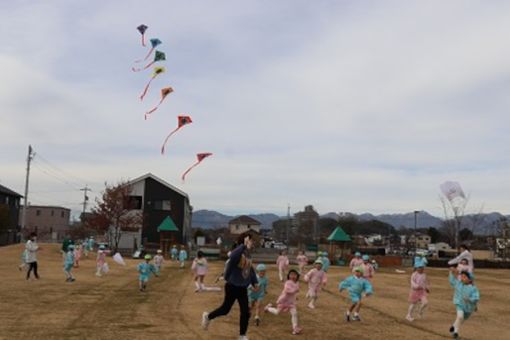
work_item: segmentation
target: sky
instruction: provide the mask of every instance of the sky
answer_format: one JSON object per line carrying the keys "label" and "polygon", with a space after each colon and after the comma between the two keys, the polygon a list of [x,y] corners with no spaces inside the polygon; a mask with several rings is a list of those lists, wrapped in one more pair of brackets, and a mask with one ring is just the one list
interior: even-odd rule
{"label": "sky", "polygon": [[[36,153],[31,167],[29,198],[30,204],[59,205],[80,211],[85,184],[91,188],[91,205],[107,184],[132,179],[150,172],[188,193],[194,210],[207,209],[229,214],[270,212],[285,216],[289,204],[292,213],[311,203],[319,212],[403,213],[421,209],[440,217],[443,213],[439,185],[448,180],[458,181],[470,198],[466,212],[510,212],[510,114],[509,1],[301,1],[297,0],[195,1],[21,1],[0,2],[0,68],[0,183],[23,195],[27,149],[30,143]],[[149,26],[146,37],[161,39],[160,50],[166,53],[166,73],[155,79],[143,102],[138,98],[151,72],[132,73],[133,61],[147,54],[136,27],[141,24]],[[194,121],[173,136],[163,157],[159,152],[163,139],[177,124],[177,114],[189,114]],[[159,101],[159,90],[169,85],[175,90],[146,122],[142,114]],[[180,176],[200,151],[214,153],[181,182]]]}

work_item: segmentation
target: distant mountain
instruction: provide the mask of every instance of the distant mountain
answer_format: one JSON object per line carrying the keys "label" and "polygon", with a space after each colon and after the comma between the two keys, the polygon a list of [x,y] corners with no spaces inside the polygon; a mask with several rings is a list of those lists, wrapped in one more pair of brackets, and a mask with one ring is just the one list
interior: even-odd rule
{"label": "distant mountain", "polygon": [[[374,220],[380,221],[391,225],[398,229],[405,227],[410,229],[414,228],[414,212],[399,214],[385,214],[375,215],[368,213],[359,214],[345,213],[339,214],[332,212],[319,216],[322,218],[330,218],[337,219],[341,217],[352,216],[363,221]],[[192,221],[192,228],[212,229],[228,227],[228,222],[239,215],[233,216],[225,215],[215,211],[205,210],[198,210],[193,212]],[[462,222],[463,226],[471,229],[476,226],[473,231],[477,234],[489,234],[495,231],[494,223],[504,217],[510,218],[510,216],[505,216],[497,212],[483,214],[473,214],[465,215]],[[433,227],[437,228],[441,227],[443,220],[430,214],[425,211],[421,211],[416,215],[417,228],[424,228]],[[263,229],[271,229],[274,222],[282,218],[277,215],[268,213],[260,214],[246,214],[260,222]]]}
{"label": "distant mountain", "polygon": [[[241,215],[230,216],[222,214],[218,212],[214,211],[206,210],[198,210],[193,212],[192,219],[192,227],[194,228],[213,229],[224,228],[228,227],[228,222],[236,217]],[[261,223],[261,229],[272,229],[272,223],[280,219],[278,215],[267,213],[263,213],[261,214],[245,214],[248,216],[253,218]]]}

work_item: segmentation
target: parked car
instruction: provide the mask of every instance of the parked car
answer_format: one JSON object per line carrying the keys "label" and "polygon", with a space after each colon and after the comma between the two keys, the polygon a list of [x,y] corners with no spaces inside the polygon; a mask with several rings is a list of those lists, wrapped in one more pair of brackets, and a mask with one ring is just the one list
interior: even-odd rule
{"label": "parked car", "polygon": [[272,248],[276,249],[283,250],[287,249],[287,246],[282,242],[274,242]]}

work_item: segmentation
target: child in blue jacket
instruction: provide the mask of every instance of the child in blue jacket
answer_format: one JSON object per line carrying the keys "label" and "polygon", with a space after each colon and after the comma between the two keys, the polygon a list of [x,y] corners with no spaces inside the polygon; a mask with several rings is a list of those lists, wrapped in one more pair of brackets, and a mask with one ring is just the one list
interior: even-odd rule
{"label": "child in blue jacket", "polygon": [[[345,289],[347,289],[351,300],[351,304],[346,313],[345,317],[347,321],[361,321],[359,314],[361,306],[361,302],[363,293],[367,296],[373,294],[372,286],[369,281],[363,278],[363,268],[359,266],[354,268],[354,274],[350,276],[339,284],[339,289],[341,293]],[[355,312],[354,313],[351,319],[351,312]]]}
{"label": "child in blue jacket", "polygon": [[460,278],[457,277],[456,269],[451,266],[449,276],[449,281],[452,288],[454,288],[454,293],[453,302],[456,308],[457,316],[453,324],[450,328],[450,332],[454,338],[458,338],[461,324],[470,317],[473,312],[477,310],[477,304],[480,299],[480,294],[478,288],[473,284],[474,276],[471,272],[463,271],[459,274]]}

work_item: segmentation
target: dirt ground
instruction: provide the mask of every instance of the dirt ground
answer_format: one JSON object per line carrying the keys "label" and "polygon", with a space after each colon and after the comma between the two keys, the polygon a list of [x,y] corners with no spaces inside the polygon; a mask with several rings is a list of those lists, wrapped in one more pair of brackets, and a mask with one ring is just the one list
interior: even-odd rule
{"label": "dirt ground", "polygon": [[[213,310],[222,303],[223,292],[195,293],[190,270],[179,270],[176,264],[168,261],[159,278],[152,277],[148,285],[148,292],[138,292],[136,270],[137,260],[128,260],[125,268],[109,259],[110,271],[105,277],[97,278],[94,274],[95,265],[94,254],[81,262],[80,267],[75,269],[76,283],[66,283],[62,269],[62,258],[56,245],[43,245],[38,258],[40,279],[27,281],[17,268],[23,245],[0,247],[0,339],[237,339],[239,313],[236,305],[228,316],[213,320],[207,332],[200,328],[201,312]],[[405,274],[397,274],[394,268],[382,268],[373,280],[375,295],[367,299],[360,313],[364,321],[347,323],[342,319],[346,304],[345,292],[341,296],[336,288],[340,279],[348,275],[346,268],[332,267],[330,271],[328,288],[320,296],[315,311],[306,307],[306,284],[302,282],[298,305],[299,319],[304,332],[298,336],[291,336],[290,315],[285,313],[278,316],[263,314],[261,325],[257,327],[251,322],[248,334],[250,339],[285,339],[289,338],[312,339],[432,339],[450,338],[448,329],[455,316],[455,310],[452,304],[452,290],[447,281],[447,270],[428,268],[427,272],[432,285],[429,308],[423,319],[410,323],[404,319],[407,309],[410,270]],[[481,294],[479,309],[461,328],[462,339],[510,339],[510,293],[510,270],[480,270],[476,271],[476,282]],[[274,302],[281,289],[274,266],[269,266],[269,293],[264,303]],[[224,264],[212,261],[206,283],[211,284]]]}

